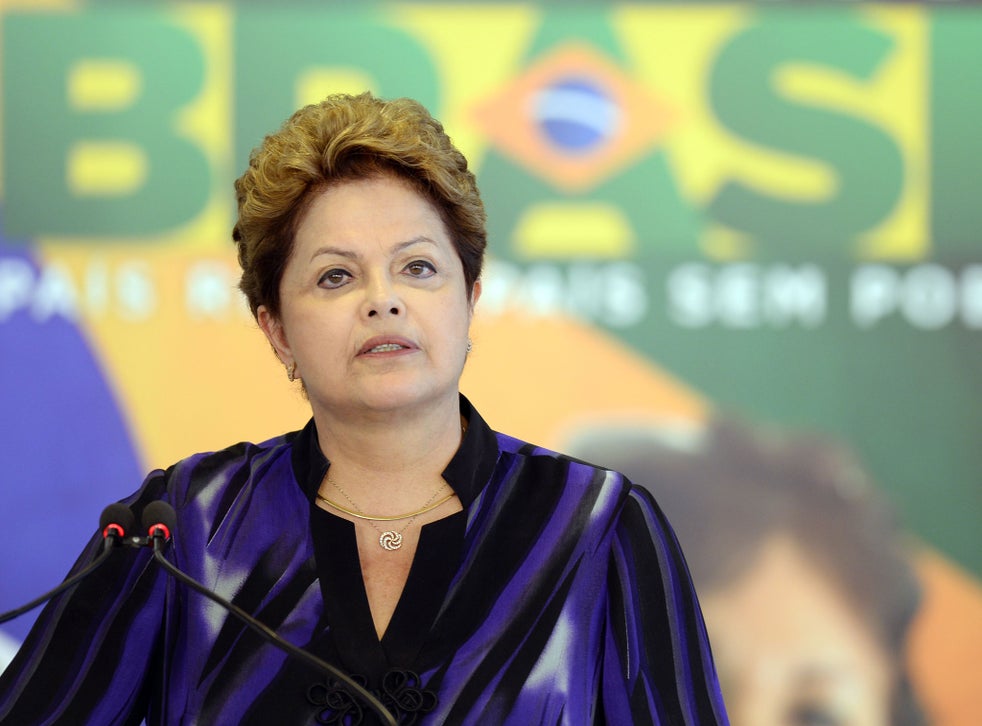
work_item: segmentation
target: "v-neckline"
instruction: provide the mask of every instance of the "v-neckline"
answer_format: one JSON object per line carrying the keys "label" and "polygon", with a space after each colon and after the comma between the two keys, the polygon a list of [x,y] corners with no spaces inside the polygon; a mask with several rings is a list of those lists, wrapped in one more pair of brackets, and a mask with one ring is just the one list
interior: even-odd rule
{"label": "v-neckline", "polygon": [[361,571],[354,524],[320,508],[315,501],[316,493],[330,465],[319,446],[315,421],[311,419],[295,439],[291,456],[295,478],[310,504],[309,526],[314,547],[315,562],[324,603],[324,625],[329,636],[323,641],[327,656],[337,660],[351,673],[359,673],[375,683],[390,669],[414,670],[420,674],[452,645],[442,628],[433,629],[463,561],[469,510],[493,474],[500,455],[497,437],[464,395],[460,395],[461,413],[468,422],[461,445],[441,474],[460,499],[462,511],[423,526],[412,565],[397,606],[381,641],[377,636]]}
{"label": "v-neckline", "polygon": [[311,529],[313,536],[315,558],[325,610],[326,620],[339,656],[346,669],[366,677],[370,683],[376,683],[390,669],[416,670],[417,662],[460,564],[466,520],[464,511],[423,526],[407,580],[383,637],[379,639],[374,624],[361,570],[354,524],[314,505],[311,510]]}

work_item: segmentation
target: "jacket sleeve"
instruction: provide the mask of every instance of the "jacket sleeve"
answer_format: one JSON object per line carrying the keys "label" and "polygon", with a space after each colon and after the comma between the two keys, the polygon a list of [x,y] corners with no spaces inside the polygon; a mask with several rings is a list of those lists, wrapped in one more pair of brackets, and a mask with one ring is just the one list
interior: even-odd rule
{"label": "jacket sleeve", "polygon": [[[0,677],[0,725],[22,725],[82,724],[96,726],[139,724],[146,717],[156,652],[160,650],[165,594],[165,573],[154,563],[150,550],[121,547],[96,571],[46,605],[14,659]],[[122,501],[134,509],[138,521],[144,505],[164,495],[164,474],[158,471],[150,475],[136,494]],[[98,532],[85,548],[72,569],[72,574],[91,562],[101,552],[103,540]]]}
{"label": "jacket sleeve", "polygon": [[632,486],[620,514],[613,539],[608,579],[607,623],[604,648],[603,705],[607,723],[652,724],[678,726],[728,724],[703,617],[681,549],[666,518],[648,491]]}

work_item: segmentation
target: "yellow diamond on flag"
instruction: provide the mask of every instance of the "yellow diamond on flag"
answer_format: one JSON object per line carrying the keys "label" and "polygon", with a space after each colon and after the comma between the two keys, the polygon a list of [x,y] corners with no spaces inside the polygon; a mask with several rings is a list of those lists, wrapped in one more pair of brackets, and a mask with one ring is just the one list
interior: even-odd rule
{"label": "yellow diamond on flag", "polygon": [[584,192],[632,162],[662,139],[677,116],[669,104],[654,96],[594,48],[580,43],[570,43],[561,46],[533,63],[525,72],[475,110],[475,122],[500,151],[524,167],[566,192]]}

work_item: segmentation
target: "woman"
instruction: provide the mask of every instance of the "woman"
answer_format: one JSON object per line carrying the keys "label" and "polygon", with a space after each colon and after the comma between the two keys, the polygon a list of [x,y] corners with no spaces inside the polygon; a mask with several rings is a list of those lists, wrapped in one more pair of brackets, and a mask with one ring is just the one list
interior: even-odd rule
{"label": "woman", "polygon": [[[695,593],[673,534],[653,500],[619,475],[493,432],[458,390],[474,307],[478,300],[485,238],[483,209],[473,176],[437,121],[410,99],[385,102],[366,95],[336,96],[299,111],[253,153],[248,170],[236,183],[239,217],[234,231],[249,305],[291,380],[300,380],[314,414],[306,429],[268,441],[195,456],[152,474],[127,502],[137,513],[157,498],[171,502],[178,514],[171,557],[175,564],[305,649],[338,666],[377,693],[403,724],[716,724],[726,719]],[[222,610],[166,578],[145,551],[133,551],[47,608],[0,684],[1,723],[147,723],[246,724],[373,723],[375,718],[353,693],[258,639]],[[79,562],[90,561],[99,544],[94,541]]]}

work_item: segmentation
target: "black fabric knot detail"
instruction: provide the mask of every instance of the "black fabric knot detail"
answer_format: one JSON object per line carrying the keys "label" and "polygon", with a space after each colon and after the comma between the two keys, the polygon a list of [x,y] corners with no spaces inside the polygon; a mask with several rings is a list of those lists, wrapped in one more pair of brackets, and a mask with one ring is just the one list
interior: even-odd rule
{"label": "black fabric knot detail", "polygon": [[[315,717],[318,724],[346,726],[357,726],[363,722],[364,710],[370,708],[363,705],[361,701],[347,689],[346,685],[334,679],[330,679],[327,683],[316,683],[309,687],[307,693],[307,701],[319,709]],[[367,684],[365,677],[353,674],[352,680],[365,688]]]}
{"label": "black fabric knot detail", "polygon": [[399,723],[408,726],[414,725],[420,716],[433,710],[438,702],[437,695],[432,691],[423,689],[418,675],[412,671],[406,670],[389,670],[382,679],[382,701],[385,706],[390,709],[397,718]]}
{"label": "black fabric knot detail", "polygon": [[[383,676],[380,689],[368,689],[389,710],[401,726],[413,726],[425,714],[433,710],[438,704],[437,693],[423,688],[419,677],[414,671],[393,669]],[[315,683],[307,689],[307,701],[318,709],[315,718],[318,724],[326,726],[358,726],[364,722],[366,713],[374,715],[374,711],[340,681],[331,679],[324,683]],[[367,679],[359,675],[353,675],[352,680],[367,688]]]}

